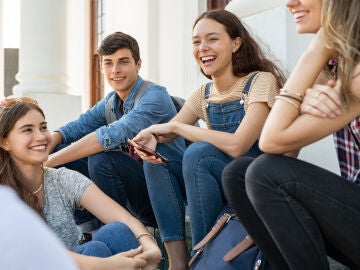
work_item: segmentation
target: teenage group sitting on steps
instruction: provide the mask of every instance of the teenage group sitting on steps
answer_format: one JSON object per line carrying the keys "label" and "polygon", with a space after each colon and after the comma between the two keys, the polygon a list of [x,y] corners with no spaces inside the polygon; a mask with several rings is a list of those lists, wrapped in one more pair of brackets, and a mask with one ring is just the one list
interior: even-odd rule
{"label": "teenage group sitting on steps", "polygon": [[[328,255],[354,270],[360,268],[360,234],[357,228],[360,223],[360,205],[355,201],[360,192],[360,88],[359,1],[315,0],[287,0],[287,6],[293,15],[299,33],[317,33],[287,80],[280,68],[270,61],[236,15],[224,10],[214,10],[203,13],[195,21],[192,31],[193,55],[202,72],[211,82],[198,87],[178,113],[165,87],[155,84],[149,84],[139,100],[134,102],[144,80],[138,74],[142,64],[136,39],[121,32],[115,32],[104,39],[98,50],[101,60],[101,69],[107,82],[114,89],[103,99],[76,119],[50,133],[43,112],[35,100],[28,98],[6,98],[0,102],[0,184],[10,186],[26,204],[38,213],[62,242],[70,257],[80,269],[156,269],[162,255],[156,242],[145,226],[157,226],[169,260],[169,270],[188,269],[188,254],[185,242],[185,204],[188,205],[193,246],[208,233],[223,207],[229,204],[274,269],[329,269]],[[326,136],[334,132],[341,175],[340,176],[296,158],[301,148]],[[78,226],[92,220],[99,220],[102,225],[88,242],[80,244]],[[138,147],[129,147],[128,138],[157,151],[167,159],[166,163]],[[200,118],[206,123],[207,129],[194,125]],[[192,142],[188,147],[185,143],[185,139]]]}

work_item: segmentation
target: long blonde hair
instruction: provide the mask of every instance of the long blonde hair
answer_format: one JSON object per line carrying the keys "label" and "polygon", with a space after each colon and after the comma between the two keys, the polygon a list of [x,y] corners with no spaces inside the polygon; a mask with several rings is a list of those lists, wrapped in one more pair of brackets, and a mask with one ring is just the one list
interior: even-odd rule
{"label": "long blonde hair", "polygon": [[325,34],[326,45],[336,50],[339,56],[339,63],[337,71],[337,78],[341,80],[341,95],[342,101],[345,105],[349,104],[350,100],[357,99],[353,94],[350,87],[352,78],[359,74],[353,74],[356,66],[360,61],[360,18],[359,14],[360,8],[360,0],[324,0],[322,10],[322,27]]}

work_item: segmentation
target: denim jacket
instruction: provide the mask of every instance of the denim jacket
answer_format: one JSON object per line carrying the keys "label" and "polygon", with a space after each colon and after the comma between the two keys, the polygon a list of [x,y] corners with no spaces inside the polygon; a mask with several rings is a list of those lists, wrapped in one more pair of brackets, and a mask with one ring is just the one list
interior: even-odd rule
{"label": "denim jacket", "polygon": [[[153,124],[165,123],[175,116],[177,112],[169,95],[165,87],[154,84],[150,85],[143,94],[136,107],[133,108],[136,95],[140,85],[143,80],[139,75],[137,81],[124,102],[123,106],[124,114],[121,114],[119,108],[122,101],[113,90],[106,97],[97,103],[90,109],[80,115],[78,119],[70,122],[57,130],[61,134],[63,139],[63,143],[69,144],[78,140],[88,134],[95,131],[98,140],[106,151],[123,146],[128,144],[126,139],[132,138],[141,130]],[[112,113],[115,113],[117,120],[107,126],[105,110],[107,100],[114,94],[116,95],[111,106]],[[183,138],[179,138],[173,143],[181,149],[185,149],[185,144]]]}

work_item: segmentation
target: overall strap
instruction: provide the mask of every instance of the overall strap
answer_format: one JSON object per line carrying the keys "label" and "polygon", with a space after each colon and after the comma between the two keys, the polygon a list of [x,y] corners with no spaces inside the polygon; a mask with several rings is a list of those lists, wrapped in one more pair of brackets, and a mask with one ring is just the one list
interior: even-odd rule
{"label": "overall strap", "polygon": [[210,93],[210,88],[212,84],[212,82],[208,82],[206,85],[204,94],[204,98],[207,99],[209,97]]}
{"label": "overall strap", "polygon": [[253,73],[247,81],[245,86],[243,90],[243,93],[246,94],[249,92],[251,84],[254,78],[257,74],[259,72],[254,72],[256,73]]}
{"label": "overall strap", "polygon": [[204,117],[204,121],[205,121],[207,126],[210,127],[211,125],[210,121],[208,117],[208,114],[207,109],[208,105],[207,99],[209,98],[210,92],[210,88],[212,84],[212,82],[208,82],[205,87],[204,96],[204,100],[205,104],[206,105],[202,106],[202,110]]}
{"label": "overall strap", "polygon": [[135,97],[135,101],[134,102],[133,108],[135,108],[139,102],[139,101],[147,88],[151,85],[155,83],[152,83],[152,82],[145,80],[143,80],[139,88]]}

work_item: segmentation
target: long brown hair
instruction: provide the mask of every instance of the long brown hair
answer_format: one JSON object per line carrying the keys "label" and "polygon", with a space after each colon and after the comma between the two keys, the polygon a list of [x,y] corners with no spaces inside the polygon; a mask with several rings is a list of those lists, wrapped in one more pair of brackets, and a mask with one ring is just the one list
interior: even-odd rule
{"label": "long brown hair", "polygon": [[[227,10],[212,10],[202,13],[194,22],[193,29],[200,20],[205,18],[214,20],[224,26],[231,39],[235,39],[239,36],[242,40],[241,47],[232,55],[233,73],[236,76],[242,76],[254,71],[260,71],[271,72],[276,79],[278,87],[281,88],[285,82],[286,78],[283,72],[280,68],[267,58],[265,54],[255,40],[251,36],[237,16]],[[201,71],[207,78],[211,79],[211,77],[204,74],[202,70]]]}
{"label": "long brown hair", "polygon": [[328,46],[336,50],[339,56],[339,61],[337,71],[337,78],[341,80],[341,94],[342,102],[346,105],[348,105],[351,99],[358,100],[353,94],[350,87],[353,76],[360,75],[358,74],[353,74],[356,65],[360,63],[360,15],[359,17],[360,4],[360,0],[324,0],[322,10],[322,27],[325,35],[325,39]]}
{"label": "long brown hair", "polygon": [[[29,191],[25,186],[22,181],[22,176],[19,169],[14,163],[8,151],[7,151],[0,147],[0,184],[9,186],[15,190],[21,199],[37,212],[40,214],[40,206],[38,202],[38,198]],[[45,118],[44,114],[40,107],[35,104],[24,102],[19,101],[9,106],[4,107],[0,105],[0,139],[6,138],[11,131],[14,127],[17,121],[24,116],[31,110],[36,110],[42,114]]]}

